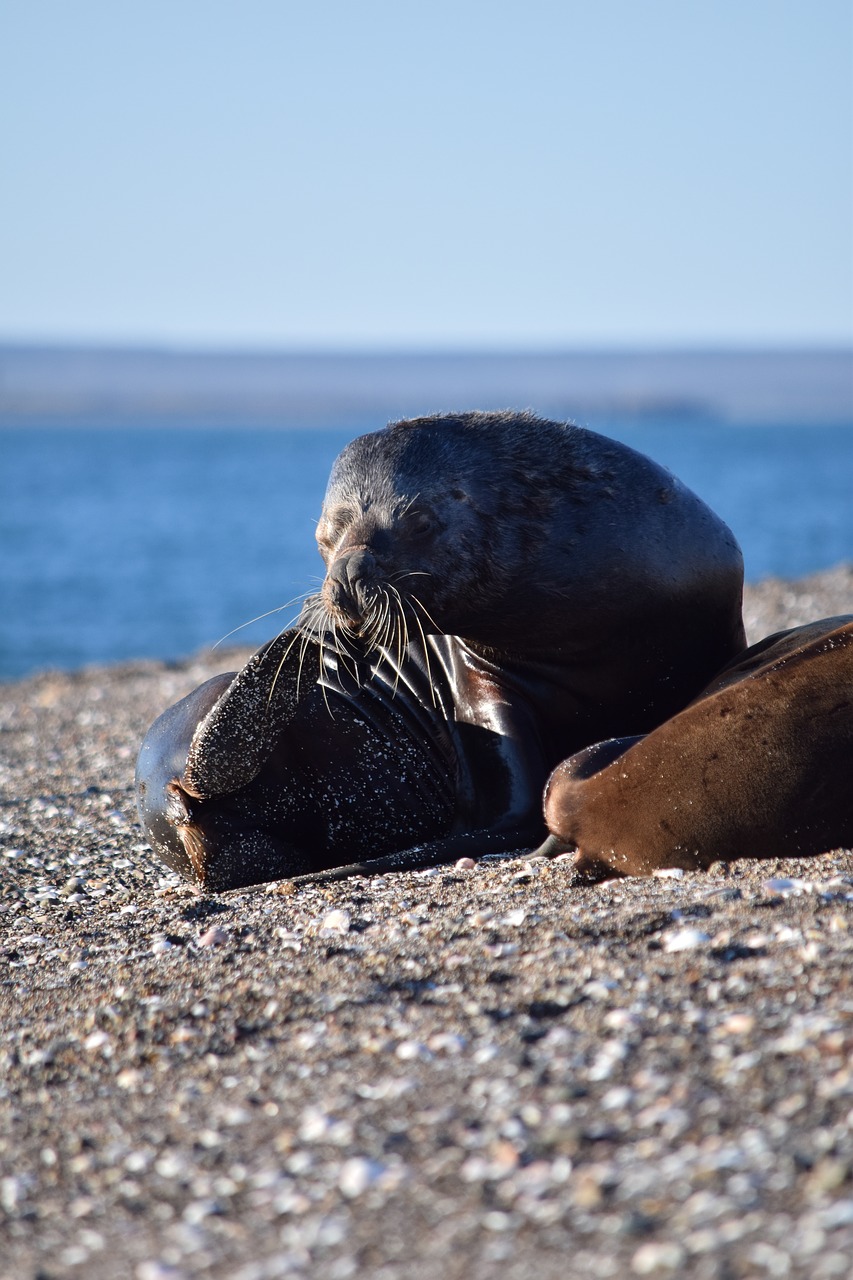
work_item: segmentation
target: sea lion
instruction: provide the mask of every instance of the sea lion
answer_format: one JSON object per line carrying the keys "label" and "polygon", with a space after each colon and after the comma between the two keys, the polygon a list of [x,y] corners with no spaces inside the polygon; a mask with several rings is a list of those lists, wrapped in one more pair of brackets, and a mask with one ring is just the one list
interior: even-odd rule
{"label": "sea lion", "polygon": [[306,876],[365,857],[371,862],[346,866],[326,877],[430,865],[462,856],[529,848],[546,834],[541,812],[541,788],[548,771],[535,717],[522,688],[492,663],[476,655],[455,637],[431,636],[421,645],[413,641],[401,655],[379,649],[365,656],[354,643],[337,652],[291,630],[260,650],[240,673],[216,676],[164,713],[150,728],[139,753],[136,782],[139,817],[151,845],[168,865],[209,892],[285,877]]}
{"label": "sea lion", "polygon": [[743,563],[732,532],[701,500],[663,468],[627,446],[579,427],[509,411],[436,416],[399,422],[350,442],[334,463],[316,533],[327,571],[320,596],[308,605],[305,615],[315,629],[401,649],[409,637],[440,633],[463,637],[470,650],[524,681],[538,717],[550,765],[600,738],[647,732],[685,706],[746,643],[741,618]]}
{"label": "sea lion", "polygon": [[694,869],[739,858],[801,857],[853,846],[853,805],[849,796],[853,769],[853,616],[838,616],[769,636],[728,665],[692,704],[646,736],[606,742],[588,748],[558,766],[546,785],[544,809],[551,836],[539,851],[551,855],[574,849],[577,874],[592,880],[614,875],[647,875],[660,867]]}

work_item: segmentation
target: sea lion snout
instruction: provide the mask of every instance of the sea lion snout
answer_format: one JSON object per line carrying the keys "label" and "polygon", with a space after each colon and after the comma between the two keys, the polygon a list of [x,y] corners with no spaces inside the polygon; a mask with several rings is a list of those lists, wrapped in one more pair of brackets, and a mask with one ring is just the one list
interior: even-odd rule
{"label": "sea lion snout", "polygon": [[360,623],[368,612],[377,594],[377,564],[370,549],[362,547],[347,552],[336,559],[330,565],[323,585],[322,594],[325,603],[332,613],[351,623]]}

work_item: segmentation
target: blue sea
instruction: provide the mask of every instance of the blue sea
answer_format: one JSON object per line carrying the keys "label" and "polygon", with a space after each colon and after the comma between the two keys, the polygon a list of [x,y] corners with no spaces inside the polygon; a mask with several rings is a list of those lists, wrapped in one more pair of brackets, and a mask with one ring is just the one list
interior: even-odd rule
{"label": "blue sea", "polygon": [[[30,426],[0,430],[0,678],[14,678],[36,670],[145,657],[178,658],[221,640],[258,646],[296,614],[300,594],[317,589],[323,568],[314,544],[314,530],[331,462],[348,439],[379,424],[354,417],[337,428],[294,429],[172,426]],[[853,559],[853,425],[740,425],[669,415],[663,420],[588,420],[588,426],[624,441],[668,466],[727,520],[743,547],[748,581],[771,575],[794,577]],[[250,621],[282,605],[284,610],[255,623]]]}

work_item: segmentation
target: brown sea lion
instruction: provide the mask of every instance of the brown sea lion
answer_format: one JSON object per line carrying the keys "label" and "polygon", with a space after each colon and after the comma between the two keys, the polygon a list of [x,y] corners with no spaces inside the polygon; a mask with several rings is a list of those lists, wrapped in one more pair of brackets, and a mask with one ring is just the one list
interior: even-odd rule
{"label": "brown sea lion", "polygon": [[726,525],[669,472],[627,446],[579,427],[540,419],[526,412],[448,414],[399,422],[349,443],[333,466],[316,537],[328,570],[320,596],[306,612],[316,629],[401,649],[409,637],[442,632],[464,638],[467,648],[524,683],[540,724],[546,757],[552,763],[603,737],[645,733],[685,706],[746,643],[741,620],[743,565],[738,545]]}
{"label": "brown sea lion", "polygon": [[551,835],[540,851],[551,855],[574,849],[577,873],[593,879],[614,875],[647,875],[660,867],[694,869],[739,858],[802,857],[853,845],[853,616],[841,616],[773,635],[748,649],[725,668],[691,705],[645,737],[602,742],[579,753],[556,768],[545,791],[545,816]]}

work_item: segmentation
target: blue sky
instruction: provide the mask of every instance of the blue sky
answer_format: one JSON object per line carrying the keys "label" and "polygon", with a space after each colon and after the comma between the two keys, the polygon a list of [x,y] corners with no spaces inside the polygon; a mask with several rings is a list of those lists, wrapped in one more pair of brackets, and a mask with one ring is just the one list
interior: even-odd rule
{"label": "blue sky", "polygon": [[435,0],[426,5],[397,0],[152,0],[134,5],[105,0],[28,0],[4,5],[0,17],[0,339],[216,346],[406,348],[845,343],[853,338],[853,8],[848,0]]}

